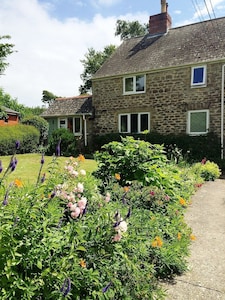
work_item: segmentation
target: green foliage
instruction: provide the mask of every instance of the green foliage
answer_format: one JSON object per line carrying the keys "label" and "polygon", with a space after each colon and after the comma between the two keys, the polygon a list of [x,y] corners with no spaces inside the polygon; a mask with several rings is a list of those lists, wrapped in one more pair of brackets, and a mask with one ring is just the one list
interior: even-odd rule
{"label": "green foliage", "polygon": [[108,58],[112,55],[116,48],[117,47],[113,45],[109,45],[104,47],[103,51],[97,51],[92,48],[89,48],[87,54],[86,52],[85,57],[81,62],[84,68],[84,70],[82,74],[81,73],[81,78],[84,84],[80,86],[79,89],[80,94],[84,94],[90,92],[91,92],[92,84],[91,79],[92,77]]}
{"label": "green foliage", "polygon": [[148,24],[144,24],[144,25],[141,24],[137,21],[131,21],[131,22],[123,20],[117,20],[116,25],[116,29],[115,36],[120,36],[120,39],[123,40],[133,37],[141,36],[146,34],[148,31]]}
{"label": "green foliage", "polygon": [[[8,185],[4,185],[6,176],[11,170],[11,163],[15,157],[15,151],[11,158],[9,166],[0,179],[0,196],[2,200],[0,211],[0,288],[2,300],[26,299],[68,299],[125,300],[140,299],[144,300],[165,299],[165,294],[159,283],[161,278],[170,278],[185,271],[187,266],[186,259],[190,242],[194,238],[191,234],[191,230],[184,222],[184,214],[189,198],[203,179],[190,168],[183,165],[181,169],[177,164],[173,164],[168,161],[161,146],[127,137],[120,142],[114,142],[105,146],[106,157],[96,154],[101,160],[102,171],[96,179],[80,167],[84,158],[81,154],[77,159],[70,157],[63,168],[58,163],[58,157],[53,157],[47,172],[43,175],[44,156],[40,157],[41,164],[36,183],[27,187],[19,180],[15,180]],[[104,188],[100,194],[98,186],[102,186],[101,181],[106,173],[108,181],[104,179]],[[125,173],[129,178],[129,185],[123,186],[126,182]],[[113,176],[117,170],[122,172]],[[118,169],[112,169],[118,165]]]}
{"label": "green foliage", "polygon": [[6,112],[3,108],[4,107],[0,107],[0,120],[5,120],[9,117],[8,116]]}
{"label": "green foliage", "polygon": [[49,125],[47,121],[43,118],[39,116],[34,116],[25,118],[22,120],[22,124],[32,125],[33,126],[39,130],[40,134],[40,139],[39,143],[40,145],[44,145],[47,139],[48,135]]}
{"label": "green foliage", "polygon": [[[164,145],[164,148],[169,159],[174,158],[175,160],[179,157],[178,161],[183,159],[191,163],[199,161],[204,157],[212,161],[219,161],[221,150],[220,145],[220,141],[217,135],[210,133],[206,135],[202,136],[190,136],[185,134],[181,135],[170,134],[168,135],[164,135],[157,132],[151,132],[147,134],[129,134],[136,139],[144,140],[153,144],[157,144]],[[95,151],[100,151],[102,146],[112,141],[120,141],[120,136],[128,136],[127,134],[112,133],[104,135],[98,136],[94,136],[93,141],[94,148],[92,149]]]}
{"label": "green foliage", "polygon": [[47,103],[49,105],[54,102],[54,100],[59,96],[57,96],[50,92],[46,90],[43,90],[42,95],[42,102],[46,104]]}
{"label": "green foliage", "polygon": [[214,181],[214,180],[219,178],[221,174],[219,167],[216,163],[209,161],[207,161],[203,159],[201,163],[195,163],[192,167],[193,172],[197,173],[200,176],[206,181]]}
{"label": "green foliage", "polygon": [[33,115],[40,115],[44,110],[43,108],[37,107],[31,108],[18,103],[17,99],[13,99],[10,95],[4,92],[3,89],[0,88],[0,106],[4,106],[11,109],[19,112],[20,114],[21,119],[22,119],[29,116],[29,117]]}
{"label": "green foliage", "polygon": [[36,151],[39,141],[39,137],[40,135],[38,130],[32,126],[19,124],[20,125],[8,126],[0,126],[0,155],[10,155],[14,153],[15,145],[15,141],[19,140],[21,145],[19,150],[18,153],[29,153],[35,151]]}
{"label": "green foliage", "polygon": [[[6,36],[0,36],[0,76],[3,73],[8,65],[7,61],[6,63],[6,58],[15,51],[13,49],[14,47],[14,45],[7,42],[5,42],[5,40],[9,40],[11,37],[8,35],[4,35]],[[3,43],[1,42],[4,41]]]}
{"label": "green foliage", "polygon": [[49,140],[48,148],[47,150],[47,154],[50,155],[53,153],[56,153],[56,145],[57,145],[59,141],[61,141],[60,144],[61,155],[66,156],[75,156],[78,154],[77,151],[77,145],[76,140],[73,133],[64,128],[61,128],[54,131],[53,131]]}

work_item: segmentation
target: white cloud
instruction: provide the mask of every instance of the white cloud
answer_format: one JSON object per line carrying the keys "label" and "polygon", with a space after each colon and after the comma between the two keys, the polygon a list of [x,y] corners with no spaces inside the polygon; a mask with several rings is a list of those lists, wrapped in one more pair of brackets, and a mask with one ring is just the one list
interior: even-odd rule
{"label": "white cloud", "polygon": [[5,92],[10,94],[13,98],[17,98],[18,102],[30,106],[42,105],[41,99],[43,90],[47,90],[59,96],[69,96],[78,95],[78,89],[81,83],[80,75],[83,71],[83,67],[80,61],[89,48],[92,47],[97,50],[102,50],[106,45],[113,44],[119,45],[120,41],[114,35],[115,29],[116,17],[104,18],[100,15],[96,15],[90,22],[85,22],[75,18],[61,22],[51,17],[47,14],[46,7],[42,6],[35,0],[1,0],[0,5],[0,21],[1,35],[11,34],[11,42],[15,44],[15,48],[18,52],[11,55],[7,60],[10,64],[5,73],[0,79],[0,87],[4,88]]}

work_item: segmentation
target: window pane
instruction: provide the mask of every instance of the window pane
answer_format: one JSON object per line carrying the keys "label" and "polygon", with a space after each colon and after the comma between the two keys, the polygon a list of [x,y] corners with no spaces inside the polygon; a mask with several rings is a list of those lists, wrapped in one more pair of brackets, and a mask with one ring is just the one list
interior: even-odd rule
{"label": "window pane", "polygon": [[149,122],[149,115],[147,114],[141,114],[140,119],[140,128],[141,126],[140,131],[142,132],[146,130],[149,130],[149,124],[148,126]]}
{"label": "window pane", "polygon": [[133,133],[137,133],[138,131],[138,114],[131,114],[131,132]]}
{"label": "window pane", "polygon": [[125,92],[132,92],[133,90],[133,77],[129,78],[125,78]]}
{"label": "window pane", "polygon": [[196,68],[192,71],[194,72],[193,75],[193,84],[201,83],[205,83],[203,82],[204,76],[204,68],[202,67],[198,68]]}
{"label": "window pane", "polygon": [[202,133],[207,132],[207,127],[206,129],[207,123],[207,112],[194,112],[190,114],[190,132],[198,132]]}
{"label": "window pane", "polygon": [[143,91],[145,90],[144,83],[144,76],[142,75],[138,76],[136,76],[136,89],[137,93],[139,91]]}
{"label": "window pane", "polygon": [[124,115],[120,116],[120,132],[128,132],[128,117],[127,115]]}
{"label": "window pane", "polygon": [[74,119],[75,121],[75,133],[80,133],[81,131],[81,125],[80,118],[76,118]]}
{"label": "window pane", "polygon": [[73,118],[68,118],[68,130],[71,132],[73,132]]}

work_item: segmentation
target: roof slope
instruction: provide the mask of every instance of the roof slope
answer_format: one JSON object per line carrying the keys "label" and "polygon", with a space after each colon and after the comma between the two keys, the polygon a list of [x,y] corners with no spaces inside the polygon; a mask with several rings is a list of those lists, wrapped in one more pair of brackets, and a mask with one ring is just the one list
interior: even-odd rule
{"label": "roof slope", "polygon": [[204,62],[225,58],[225,17],[211,20],[175,28],[169,30],[167,34],[159,35],[152,35],[148,34],[144,36],[125,40],[117,49],[110,59],[106,61],[93,77],[93,79],[108,76],[122,75],[160,69],[175,66]]}
{"label": "roof slope", "polygon": [[4,106],[0,106],[1,109],[7,113],[13,115],[20,115],[20,113],[16,111],[11,109]]}
{"label": "roof slope", "polygon": [[92,112],[92,96],[76,96],[78,97],[62,98],[56,98],[54,102],[40,115],[43,117],[66,116],[72,116],[78,114],[91,114]]}

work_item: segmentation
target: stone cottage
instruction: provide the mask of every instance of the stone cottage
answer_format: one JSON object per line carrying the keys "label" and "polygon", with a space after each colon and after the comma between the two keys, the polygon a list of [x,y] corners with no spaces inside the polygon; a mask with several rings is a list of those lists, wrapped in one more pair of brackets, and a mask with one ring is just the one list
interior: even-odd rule
{"label": "stone cottage", "polygon": [[106,61],[93,77],[92,84],[92,102],[95,112],[93,123],[93,134],[100,135],[113,132],[128,133],[140,133],[146,130],[167,134],[172,133],[194,135],[203,135],[214,131],[221,139],[222,154],[223,156],[224,132],[224,83],[225,61],[225,18],[219,18],[179,27],[173,28],[166,1],[161,0],[161,13],[149,17],[149,33],[143,36],[125,40],[117,49],[110,59]]}

